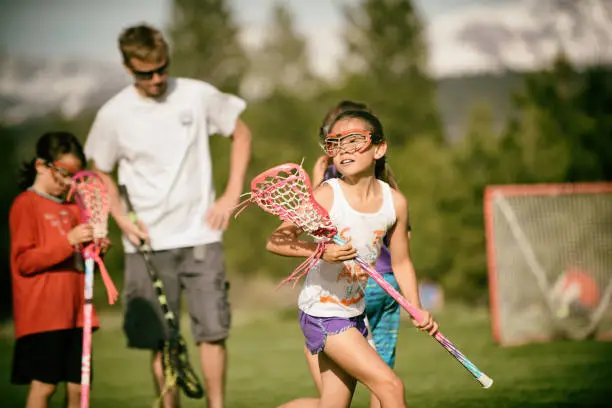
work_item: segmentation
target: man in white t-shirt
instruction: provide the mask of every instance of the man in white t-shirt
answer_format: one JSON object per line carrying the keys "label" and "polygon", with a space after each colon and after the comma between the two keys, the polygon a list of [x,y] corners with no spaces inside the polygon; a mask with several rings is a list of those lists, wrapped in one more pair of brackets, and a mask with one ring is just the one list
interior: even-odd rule
{"label": "man in white t-shirt", "polygon": [[[161,311],[143,260],[137,255],[135,245],[142,239],[147,239],[155,252],[154,261],[166,289],[169,307],[178,315],[181,291],[185,293],[194,339],[198,346],[210,408],[221,408],[223,404],[226,363],[225,341],[229,332],[230,314],[221,238],[233,208],[238,202],[250,156],[251,135],[249,129],[239,118],[246,105],[242,99],[222,92],[207,83],[192,79],[168,77],[167,70],[170,61],[167,44],[159,30],[146,25],[127,28],[118,39],[125,67],[134,79],[134,84],[125,88],[107,102],[98,112],[85,145],[85,151],[93,166],[107,181],[111,194],[111,214],[122,231],[124,248],[126,253],[124,290],[125,312],[124,330],[130,347],[153,350],[153,371],[159,387],[163,389],[164,379],[159,350],[160,344],[167,334]],[[225,190],[216,200],[213,185],[209,140],[212,133],[232,138],[229,179]],[[131,222],[122,204],[116,184],[110,176],[117,164],[119,183],[126,186],[141,224],[136,225]],[[178,394],[174,392],[164,396],[165,407],[172,407],[178,403]]]}

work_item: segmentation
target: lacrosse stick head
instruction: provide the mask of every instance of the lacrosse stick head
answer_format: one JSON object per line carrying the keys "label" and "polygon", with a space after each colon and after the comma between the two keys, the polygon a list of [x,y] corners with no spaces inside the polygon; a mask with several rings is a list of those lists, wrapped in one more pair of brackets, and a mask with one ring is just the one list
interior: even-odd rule
{"label": "lacrosse stick head", "polygon": [[93,226],[94,232],[94,240],[97,241],[106,237],[108,233],[108,218],[110,207],[110,203],[108,191],[104,182],[98,174],[90,171],[81,171],[73,176],[71,187],[68,194],[68,200],[73,196],[77,205],[79,206],[84,222]]}
{"label": "lacrosse stick head", "polygon": [[175,378],[175,382],[187,397],[194,399],[199,399],[203,398],[205,393],[203,388],[189,361],[186,344],[183,338],[179,336],[163,342],[162,353],[162,365],[164,372],[169,374]]}
{"label": "lacrosse stick head", "polygon": [[292,163],[287,163],[272,168],[263,172],[254,178],[251,183],[251,198],[260,208],[269,213],[277,216],[282,220],[292,223],[313,237],[330,239],[337,233],[337,229],[332,223],[326,210],[317,203],[312,194],[312,189],[308,175],[300,165]]}

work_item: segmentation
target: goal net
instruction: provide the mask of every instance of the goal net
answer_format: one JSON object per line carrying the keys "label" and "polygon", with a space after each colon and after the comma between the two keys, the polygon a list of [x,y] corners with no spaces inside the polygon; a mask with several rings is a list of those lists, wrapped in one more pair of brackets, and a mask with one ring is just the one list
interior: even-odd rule
{"label": "goal net", "polygon": [[612,183],[578,183],[574,184],[545,184],[488,186],[485,192],[484,204],[489,282],[493,336],[501,345],[513,345],[537,341],[547,341],[557,339],[612,339]]}

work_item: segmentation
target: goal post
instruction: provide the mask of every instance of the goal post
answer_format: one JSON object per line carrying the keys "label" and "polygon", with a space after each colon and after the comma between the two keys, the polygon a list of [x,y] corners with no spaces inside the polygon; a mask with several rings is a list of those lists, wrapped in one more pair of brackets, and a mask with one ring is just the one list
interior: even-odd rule
{"label": "goal post", "polygon": [[484,213],[492,330],[495,341],[502,345],[513,345],[558,339],[582,339],[591,338],[612,340],[612,183],[579,183],[496,185],[486,186],[484,197]]}

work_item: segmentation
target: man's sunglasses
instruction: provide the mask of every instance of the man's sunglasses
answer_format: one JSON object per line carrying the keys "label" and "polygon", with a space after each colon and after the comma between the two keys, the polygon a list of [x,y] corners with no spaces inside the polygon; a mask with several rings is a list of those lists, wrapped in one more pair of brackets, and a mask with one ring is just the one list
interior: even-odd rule
{"label": "man's sunglasses", "polygon": [[148,71],[140,71],[136,70],[130,65],[130,69],[133,75],[138,79],[145,80],[149,80],[153,78],[155,74],[162,76],[166,73],[169,66],[169,62],[168,60],[164,63],[165,64],[154,70]]}

